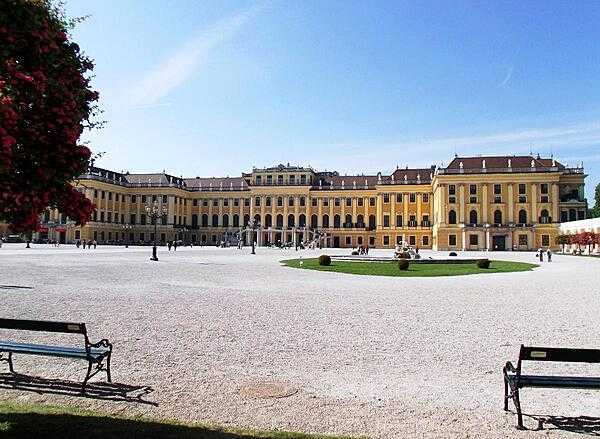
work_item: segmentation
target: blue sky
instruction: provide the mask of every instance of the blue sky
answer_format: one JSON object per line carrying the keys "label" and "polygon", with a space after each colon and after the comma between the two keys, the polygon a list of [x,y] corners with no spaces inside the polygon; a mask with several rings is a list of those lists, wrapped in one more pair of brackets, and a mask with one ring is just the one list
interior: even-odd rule
{"label": "blue sky", "polygon": [[398,166],[426,166],[446,163],[455,155],[540,153],[573,165],[583,162],[589,174],[587,192],[590,199],[600,171],[600,2],[528,1],[479,2],[423,1],[337,1],[119,0],[69,0],[65,3],[68,16],[91,16],[74,30],[74,38],[96,62],[94,85],[100,92],[106,128],[85,135],[93,150],[107,152],[96,164],[119,171],[169,172],[186,176],[237,175],[253,167],[287,162],[347,173],[390,172]]}

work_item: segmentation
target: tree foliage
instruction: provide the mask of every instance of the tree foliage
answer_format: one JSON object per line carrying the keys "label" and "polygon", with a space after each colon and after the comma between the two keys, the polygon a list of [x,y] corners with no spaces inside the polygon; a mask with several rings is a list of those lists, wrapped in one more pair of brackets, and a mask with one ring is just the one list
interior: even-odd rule
{"label": "tree foliage", "polygon": [[93,68],[93,62],[81,52],[77,44],[69,40],[68,31],[70,24],[50,0],[1,0],[0,5],[0,188],[0,219],[8,222],[15,231],[30,231],[36,229],[40,213],[47,207],[56,207],[80,225],[90,219],[94,205],[72,186],[71,182],[87,168],[91,153],[87,147],[78,143],[83,130],[95,126],[93,119],[97,111],[98,92],[91,90],[89,74]]}

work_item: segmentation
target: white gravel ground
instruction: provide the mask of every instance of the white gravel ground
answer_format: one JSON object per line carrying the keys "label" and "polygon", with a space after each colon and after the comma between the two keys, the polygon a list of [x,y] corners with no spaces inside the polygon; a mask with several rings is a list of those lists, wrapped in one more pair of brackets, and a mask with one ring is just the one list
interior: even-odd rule
{"label": "white gravel ground", "polygon": [[[5,317],[79,321],[86,321],[92,339],[109,338],[114,344],[113,379],[119,383],[150,386],[154,391],[145,397],[158,405],[152,405],[0,388],[0,398],[70,404],[106,411],[257,428],[360,435],[376,438],[481,437],[545,437],[582,436],[549,426],[541,432],[515,430],[516,415],[502,412],[502,365],[508,360],[516,360],[520,344],[600,348],[599,288],[600,260],[554,255],[554,261],[531,272],[439,278],[390,278],[329,273],[281,267],[279,259],[318,256],[318,251],[259,249],[254,257],[249,249],[181,248],[175,253],[159,249],[160,262],[149,262],[149,248],[100,247],[94,251],[65,246],[56,249],[40,245],[26,251],[23,245],[6,245],[0,249],[0,315]],[[600,416],[600,393],[594,392],[525,389],[522,394],[525,413],[562,416]],[[17,370],[31,375],[77,381],[84,375],[85,363],[20,355],[14,358]],[[278,383],[290,397],[259,399],[251,386],[267,383]],[[504,253],[492,255],[499,259],[535,262],[533,253]],[[27,340],[50,340],[54,337],[28,333]],[[526,417],[526,426],[536,428],[536,420]],[[0,331],[0,339],[14,335]],[[78,337],[66,336],[74,343]]]}

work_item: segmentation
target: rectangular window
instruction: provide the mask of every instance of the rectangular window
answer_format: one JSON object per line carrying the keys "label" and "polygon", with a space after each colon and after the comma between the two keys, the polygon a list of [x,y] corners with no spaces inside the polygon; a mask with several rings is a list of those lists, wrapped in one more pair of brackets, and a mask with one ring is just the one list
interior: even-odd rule
{"label": "rectangular window", "polygon": [[429,236],[425,235],[422,238],[422,245],[425,246],[429,246]]}
{"label": "rectangular window", "polygon": [[136,214],[131,214],[130,217],[130,224],[136,224]]}
{"label": "rectangular window", "polygon": [[208,200],[206,199],[204,199],[202,203],[203,206],[206,207],[208,206]]}
{"label": "rectangular window", "polygon": [[549,185],[546,183],[540,184],[541,194],[548,195],[549,193]]}
{"label": "rectangular window", "polygon": [[261,185],[262,184],[262,180],[261,176],[256,176],[256,177],[255,181],[257,185]]}
{"label": "rectangular window", "polygon": [[335,198],[334,200],[334,204],[336,207],[340,206],[340,200],[339,198]]}
{"label": "rectangular window", "polygon": [[494,184],[493,188],[494,192],[494,195],[501,195],[502,191],[502,187],[501,184]]}
{"label": "rectangular window", "polygon": [[422,195],[422,202],[424,203],[428,203],[429,201],[429,194],[425,193],[423,194]]}
{"label": "rectangular window", "polygon": [[288,206],[294,206],[295,201],[294,197],[288,197]]}
{"label": "rectangular window", "polygon": [[278,175],[277,178],[277,184],[279,185],[283,185],[283,180],[284,182],[283,175]]}
{"label": "rectangular window", "polygon": [[324,207],[328,207],[329,205],[329,199],[327,198],[323,198],[322,201],[323,201],[323,205]]}
{"label": "rectangular window", "polygon": [[396,227],[402,227],[403,225],[403,219],[402,215],[396,215]]}
{"label": "rectangular window", "polygon": [[146,225],[146,216],[145,214],[141,214],[140,217],[140,222],[142,225]]}
{"label": "rectangular window", "polygon": [[519,184],[518,187],[519,195],[526,195],[526,184]]}
{"label": "rectangular window", "polygon": [[375,237],[371,236],[369,238],[369,246],[374,247],[375,245]]}
{"label": "rectangular window", "polygon": [[277,200],[277,205],[278,207],[282,207],[283,205],[283,199],[282,197],[278,197]]}
{"label": "rectangular window", "polygon": [[396,202],[398,203],[402,203],[403,199],[403,197],[402,193],[397,193],[396,196]]}
{"label": "rectangular window", "polygon": [[306,175],[302,174],[300,178],[300,182],[302,185],[306,184]]}
{"label": "rectangular window", "polygon": [[390,219],[389,215],[384,215],[383,218],[383,226],[385,227],[389,227],[390,225]]}
{"label": "rectangular window", "polygon": [[498,204],[501,203],[502,203],[502,197],[498,195],[494,196],[494,203]]}
{"label": "rectangular window", "polygon": [[223,206],[228,207],[229,205],[229,198],[228,200],[227,198],[223,200]]}
{"label": "rectangular window", "polygon": [[107,215],[107,222],[110,222],[108,223],[112,222],[112,212],[108,212]]}
{"label": "rectangular window", "polygon": [[94,198],[98,198],[98,190],[94,190]]}
{"label": "rectangular window", "polygon": [[390,243],[389,236],[384,236],[383,239],[383,245],[385,246],[389,246],[389,241]]}
{"label": "rectangular window", "polygon": [[345,244],[349,246],[353,245],[352,244],[352,237],[350,236],[346,236],[345,239]]}
{"label": "rectangular window", "polygon": [[213,207],[218,207],[219,203],[219,200],[217,199],[213,199]]}
{"label": "rectangular window", "polygon": [[528,238],[526,234],[520,234],[518,237],[519,246],[527,246],[528,244]]}
{"label": "rectangular window", "polygon": [[316,198],[311,198],[311,204],[314,208],[315,207],[318,205],[318,199]]}
{"label": "rectangular window", "polygon": [[448,245],[451,246],[456,246],[457,240],[457,239],[456,235],[448,235]]}
{"label": "rectangular window", "polygon": [[112,200],[112,192],[108,192],[108,199],[109,201]]}
{"label": "rectangular window", "polygon": [[542,235],[542,246],[545,247],[549,247],[550,245],[550,236],[548,235]]}
{"label": "rectangular window", "polygon": [[411,203],[415,203],[416,201],[416,194],[414,193],[410,193],[409,196],[409,202]]}
{"label": "rectangular window", "polygon": [[364,199],[361,197],[360,196],[357,200],[357,204],[359,207],[363,207],[364,203]]}
{"label": "rectangular window", "polygon": [[429,227],[430,226],[429,215],[423,215],[422,222],[422,226],[427,227]]}
{"label": "rectangular window", "polygon": [[469,202],[472,204],[478,203],[477,202],[477,196],[470,196]]}
{"label": "rectangular window", "polygon": [[376,199],[374,197],[370,197],[369,200],[369,205],[372,207],[376,205]]}
{"label": "rectangular window", "polygon": [[448,188],[448,194],[451,195],[456,195],[456,186],[454,185],[449,185]]}
{"label": "rectangular window", "polygon": [[163,195],[162,197],[162,201],[163,203],[167,203],[168,201],[168,197],[167,195]]}
{"label": "rectangular window", "polygon": [[145,237],[144,233],[140,233],[139,236],[139,240],[143,242],[144,242],[145,238]]}
{"label": "rectangular window", "polygon": [[403,236],[401,235],[397,235],[396,238],[396,244],[398,245],[402,245],[403,241]]}
{"label": "rectangular window", "polygon": [[244,198],[244,205],[245,207],[249,207],[250,205],[250,198]]}
{"label": "rectangular window", "polygon": [[101,199],[105,199],[105,191],[101,191]]}
{"label": "rectangular window", "polygon": [[137,196],[135,195],[131,195],[131,203],[137,203]]}
{"label": "rectangular window", "polygon": [[157,195],[152,195],[152,202],[158,201],[157,200]]}
{"label": "rectangular window", "polygon": [[449,196],[449,203],[451,204],[455,204],[456,202],[456,197],[454,196]]}
{"label": "rectangular window", "polygon": [[197,199],[193,199],[192,204],[193,206],[197,206],[198,205],[198,201]]}
{"label": "rectangular window", "polygon": [[238,207],[239,205],[239,200],[238,198],[234,198],[233,201],[233,203],[234,207]]}
{"label": "rectangular window", "polygon": [[389,203],[389,195],[388,193],[384,193],[383,196],[383,202],[385,203]]}
{"label": "rectangular window", "polygon": [[267,177],[266,184],[268,185],[272,185],[272,175],[267,175]]}
{"label": "rectangular window", "polygon": [[146,195],[142,195],[141,197],[141,201],[142,203],[146,203]]}
{"label": "rectangular window", "polygon": [[295,179],[295,175],[290,175],[289,178],[289,183],[290,185],[294,185],[296,181]]}
{"label": "rectangular window", "polygon": [[347,207],[351,207],[352,205],[352,198],[348,197],[346,199],[346,205]]}
{"label": "rectangular window", "polygon": [[104,222],[105,218],[105,214],[104,212],[100,212],[100,222]]}
{"label": "rectangular window", "polygon": [[409,238],[409,245],[414,246],[416,245],[416,236],[414,235],[410,235]]}
{"label": "rectangular window", "polygon": [[271,207],[272,205],[272,198],[270,197],[266,197],[265,202],[266,207]]}
{"label": "rectangular window", "polygon": [[474,234],[470,234],[472,235],[469,235],[469,242],[470,246],[477,246],[478,244],[478,235]]}
{"label": "rectangular window", "polygon": [[477,185],[471,184],[469,187],[469,191],[470,195],[476,195],[477,193]]}

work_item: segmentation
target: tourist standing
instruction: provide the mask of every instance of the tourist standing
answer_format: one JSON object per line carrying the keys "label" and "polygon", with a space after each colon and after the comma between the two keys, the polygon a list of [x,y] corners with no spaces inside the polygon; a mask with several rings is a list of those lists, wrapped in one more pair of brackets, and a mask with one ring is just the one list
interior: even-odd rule
{"label": "tourist standing", "polygon": [[171,251],[172,243],[173,242],[169,241],[167,242],[168,250],[169,251]]}
{"label": "tourist standing", "polygon": [[98,248],[97,247],[97,242],[94,238],[93,243],[94,249]]}
{"label": "tourist standing", "polygon": [[544,254],[544,250],[541,248],[540,247],[538,251],[539,257],[539,261],[542,262],[544,261],[543,254]]}
{"label": "tourist standing", "polygon": [[550,249],[548,249],[547,252],[547,258],[548,262],[551,262],[552,260],[552,253]]}
{"label": "tourist standing", "polygon": [[177,242],[176,239],[173,243],[173,248],[175,252],[177,249]]}

